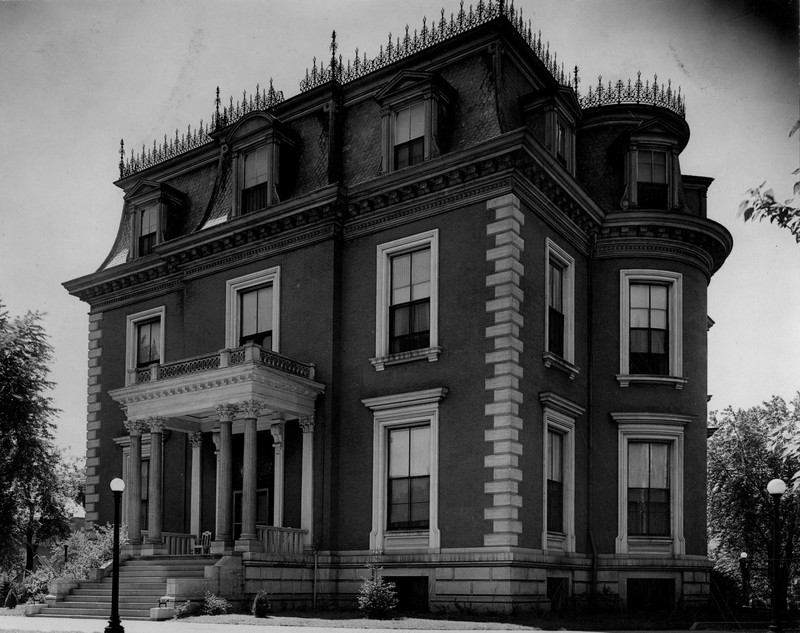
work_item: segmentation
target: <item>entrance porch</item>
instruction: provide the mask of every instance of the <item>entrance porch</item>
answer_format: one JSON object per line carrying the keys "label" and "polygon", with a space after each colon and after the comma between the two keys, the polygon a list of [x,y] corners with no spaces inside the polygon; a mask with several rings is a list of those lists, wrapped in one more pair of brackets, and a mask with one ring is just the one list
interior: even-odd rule
{"label": "entrance porch", "polygon": [[[128,527],[128,546],[132,553],[150,556],[189,554],[205,530],[212,532],[210,554],[249,553],[247,557],[298,556],[313,542],[314,411],[316,398],[324,392],[324,386],[314,381],[314,365],[298,362],[249,342],[243,347],[223,350],[219,353],[161,365],[154,364],[132,373],[130,385],[109,393],[127,412],[126,435],[115,439],[123,449],[123,477],[126,482],[123,517]],[[188,502],[180,508],[164,503],[165,486],[186,486]],[[187,458],[164,461],[164,445],[181,435]],[[178,513],[187,515],[182,532],[164,532],[165,511],[169,522]],[[292,475],[287,478],[287,456]],[[209,438],[215,450],[211,454]]]}

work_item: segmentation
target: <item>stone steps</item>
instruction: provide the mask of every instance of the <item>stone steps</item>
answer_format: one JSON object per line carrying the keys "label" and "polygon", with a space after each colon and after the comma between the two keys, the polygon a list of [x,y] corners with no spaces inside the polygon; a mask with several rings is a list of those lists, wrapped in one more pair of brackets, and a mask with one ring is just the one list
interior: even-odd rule
{"label": "stone steps", "polygon": [[[118,609],[121,619],[140,620],[148,620],[150,616],[150,609],[158,606],[158,600],[166,594],[167,578],[204,578],[206,566],[215,564],[219,557],[212,556],[181,557],[140,557],[128,560],[121,564],[119,572],[120,590]],[[54,604],[44,607],[38,615],[48,617],[109,619],[111,611],[112,577],[108,576],[99,581],[83,581],[65,597]]]}

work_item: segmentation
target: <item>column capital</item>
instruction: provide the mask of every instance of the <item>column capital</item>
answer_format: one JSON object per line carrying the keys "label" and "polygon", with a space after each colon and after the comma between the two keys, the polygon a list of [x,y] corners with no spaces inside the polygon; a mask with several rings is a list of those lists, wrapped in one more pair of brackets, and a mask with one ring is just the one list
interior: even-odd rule
{"label": "column capital", "polygon": [[166,418],[158,416],[147,418],[147,422],[149,429],[151,433],[161,433],[165,430],[166,422]]}
{"label": "column capital", "polygon": [[265,406],[260,402],[254,400],[250,400],[239,404],[237,408],[239,413],[246,419],[253,419],[257,418]]}
{"label": "column capital", "polygon": [[149,426],[146,420],[140,419],[135,419],[131,420],[126,420],[124,423],[125,428],[129,435],[134,436],[141,436],[145,432],[149,430]]}
{"label": "column capital", "polygon": [[235,416],[237,409],[235,405],[231,404],[220,404],[216,410],[220,420],[220,422],[231,422]]}
{"label": "column capital", "polygon": [[214,431],[212,434],[212,441],[214,445],[217,452],[220,450],[220,435],[219,431]]}
{"label": "column capital", "polygon": [[197,432],[189,433],[189,440],[192,448],[197,448],[202,447],[202,432],[198,431]]}
{"label": "column capital", "polygon": [[298,419],[298,423],[303,433],[313,433],[315,424],[315,415],[313,414],[308,416],[302,417]]}

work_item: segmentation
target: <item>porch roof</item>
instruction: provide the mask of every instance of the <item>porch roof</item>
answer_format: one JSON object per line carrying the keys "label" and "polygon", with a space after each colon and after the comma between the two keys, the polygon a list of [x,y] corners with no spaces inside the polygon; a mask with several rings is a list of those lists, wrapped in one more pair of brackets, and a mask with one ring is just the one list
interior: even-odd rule
{"label": "porch roof", "polygon": [[218,424],[217,408],[221,405],[254,401],[262,405],[261,416],[281,414],[286,418],[297,418],[313,415],[316,398],[324,392],[325,386],[314,381],[314,366],[291,359],[253,344],[239,348],[222,350],[216,354],[188,359],[162,365],[156,364],[132,372],[133,384],[109,392],[110,396],[126,410],[129,420],[159,416],[167,419],[167,427],[179,430],[209,430]]}

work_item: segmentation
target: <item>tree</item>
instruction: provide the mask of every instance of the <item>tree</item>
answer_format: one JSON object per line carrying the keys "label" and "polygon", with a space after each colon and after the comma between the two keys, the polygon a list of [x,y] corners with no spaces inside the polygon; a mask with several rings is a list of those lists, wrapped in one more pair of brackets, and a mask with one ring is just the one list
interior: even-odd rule
{"label": "tree", "polygon": [[[789,230],[799,244],[800,242],[800,208],[794,205],[794,198],[786,200],[783,204],[776,201],[774,191],[770,189],[764,189],[766,181],[759,186],[748,190],[747,197],[740,205],[737,216],[744,217],[744,221],[760,221],[766,219],[782,228]],[[793,187],[793,196],[798,197],[800,193],[800,181],[796,181]],[[800,127],[800,120],[793,127],[789,135],[791,137]],[[796,177],[800,172],[800,168],[792,172]]]}
{"label": "tree", "polygon": [[0,302],[0,456],[0,489],[3,493],[0,497],[0,556],[5,567],[12,565],[23,549],[26,553],[26,568],[32,569],[38,544],[49,538],[65,536],[69,528],[70,509],[67,502],[70,495],[62,457],[53,444],[53,416],[57,411],[47,393],[53,386],[48,377],[52,348],[42,327],[40,314],[29,312],[24,316],[11,318]]}
{"label": "tree", "polygon": [[782,398],[776,396],[759,406],[744,410],[727,409],[720,414],[712,412],[709,426],[719,427],[708,441],[708,527],[711,557],[717,569],[729,576],[739,578],[738,561],[741,552],[746,552],[754,571],[752,588],[754,598],[767,603],[772,575],[772,539],[773,501],[765,489],[770,479],[779,478],[790,484],[781,501],[780,549],[783,562],[779,592],[783,603],[788,591],[788,571],[794,561],[794,551],[800,551],[800,452],[798,448],[800,424],[800,392],[788,406]]}

